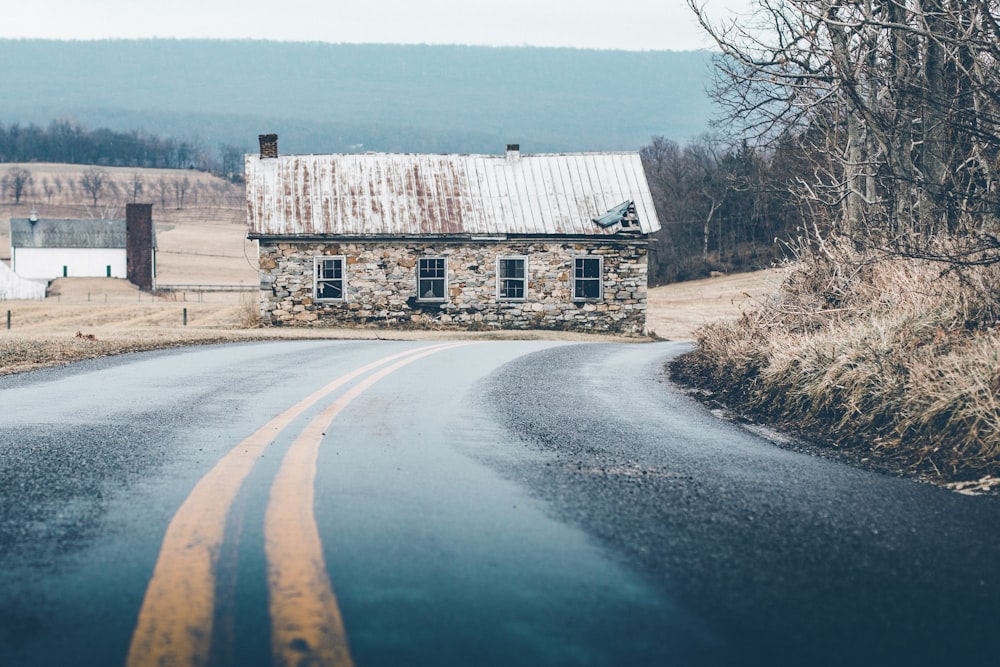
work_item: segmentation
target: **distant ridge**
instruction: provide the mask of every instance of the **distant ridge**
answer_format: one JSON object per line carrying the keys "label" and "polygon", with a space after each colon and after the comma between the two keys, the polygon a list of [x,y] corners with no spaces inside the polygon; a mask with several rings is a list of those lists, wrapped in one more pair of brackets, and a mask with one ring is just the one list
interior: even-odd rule
{"label": "distant ridge", "polygon": [[279,132],[282,152],[309,153],[369,150],[411,152],[499,152],[507,142],[519,142],[527,152],[637,149],[659,134],[682,142],[706,131],[712,107],[703,90],[710,73],[710,52],[643,52],[524,47],[365,45],[228,40],[123,40],[69,41],[0,39],[1,124],[44,125],[57,118],[72,118],[92,129],[136,130],[197,141],[211,151],[226,143],[252,151],[258,132]]}

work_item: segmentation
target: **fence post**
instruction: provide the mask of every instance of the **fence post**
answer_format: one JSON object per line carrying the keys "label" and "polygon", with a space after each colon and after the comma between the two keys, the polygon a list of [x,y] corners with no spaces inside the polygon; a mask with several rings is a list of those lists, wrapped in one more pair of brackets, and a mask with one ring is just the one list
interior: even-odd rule
{"label": "fence post", "polygon": [[183,308],[183,326],[187,326],[187,307]]}
{"label": "fence post", "polygon": [[7,321],[7,329],[10,330],[11,328],[11,310],[8,310],[6,319]]}

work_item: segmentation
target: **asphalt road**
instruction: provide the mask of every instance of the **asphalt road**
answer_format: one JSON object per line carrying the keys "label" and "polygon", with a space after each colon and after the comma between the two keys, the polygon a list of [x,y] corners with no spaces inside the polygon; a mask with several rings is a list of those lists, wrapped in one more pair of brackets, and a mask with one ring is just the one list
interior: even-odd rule
{"label": "asphalt road", "polygon": [[220,346],[122,356],[0,379],[0,665],[304,664],[411,665],[652,665],[955,664],[969,660],[996,662],[1000,577],[1000,504],[996,498],[969,497],[786,450],[712,415],[666,382],[662,365],[685,346],[671,343],[624,345],[514,341],[475,343],[301,341]]}

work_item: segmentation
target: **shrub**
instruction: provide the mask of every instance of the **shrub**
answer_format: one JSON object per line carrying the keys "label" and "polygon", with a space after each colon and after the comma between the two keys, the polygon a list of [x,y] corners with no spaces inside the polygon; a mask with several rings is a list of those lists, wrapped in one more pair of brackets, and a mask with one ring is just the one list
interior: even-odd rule
{"label": "shrub", "polygon": [[828,242],[822,247],[801,251],[779,290],[735,322],[710,324],[698,331],[697,350],[672,366],[677,380],[707,389],[734,408],[792,430],[825,434],[839,446],[855,448],[882,459],[941,476],[966,476],[1000,471],[1000,340],[994,332],[1000,313],[1000,270],[994,267],[968,267],[943,269],[942,265],[920,260],[859,253],[848,243]]}

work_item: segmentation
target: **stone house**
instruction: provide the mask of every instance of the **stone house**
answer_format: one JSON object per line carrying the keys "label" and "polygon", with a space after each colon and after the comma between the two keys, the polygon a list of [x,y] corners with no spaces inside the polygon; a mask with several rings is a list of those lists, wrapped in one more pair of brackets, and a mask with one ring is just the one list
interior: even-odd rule
{"label": "stone house", "polygon": [[469,329],[546,329],[642,335],[646,329],[648,235],[660,229],[639,155],[635,152],[527,155],[512,144],[500,155],[352,154],[278,156],[276,135],[261,135],[261,154],[246,156],[249,239],[259,242],[260,314],[265,324],[301,326],[388,326]]}

